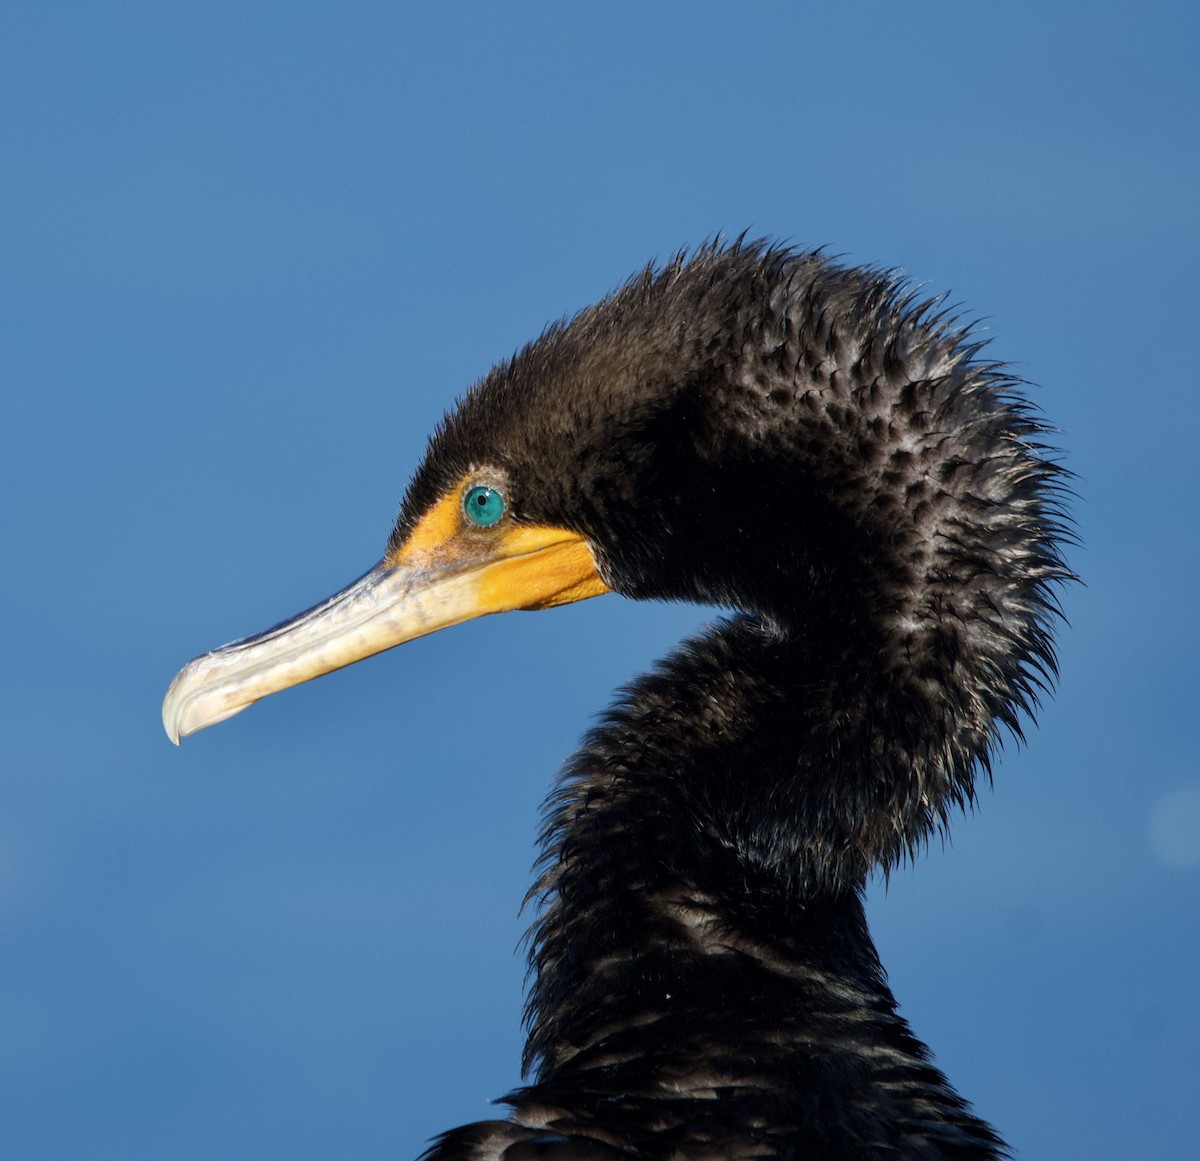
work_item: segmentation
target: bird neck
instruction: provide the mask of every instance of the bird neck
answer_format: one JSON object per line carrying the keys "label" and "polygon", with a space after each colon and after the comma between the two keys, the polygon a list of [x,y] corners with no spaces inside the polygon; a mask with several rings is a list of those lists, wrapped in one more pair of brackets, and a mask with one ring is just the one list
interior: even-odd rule
{"label": "bird neck", "polygon": [[[669,911],[685,926],[709,912],[723,920],[770,900],[776,930],[789,931],[818,902],[854,912],[866,874],[879,855],[868,843],[883,830],[883,820],[867,818],[872,779],[869,751],[853,755],[849,738],[828,730],[830,692],[813,678],[813,640],[784,638],[750,617],[739,617],[682,646],[657,669],[633,684],[568,764],[552,803],[543,838],[542,875],[535,889],[548,903],[535,934],[535,1014],[558,974],[604,960],[612,933],[624,931],[632,950],[642,946]],[[874,813],[894,814],[895,794],[878,793]]]}
{"label": "bird neck", "polygon": [[[871,717],[855,701],[833,709],[838,694],[820,676],[844,668],[842,657],[822,664],[823,641],[818,627],[784,633],[751,616],[739,616],[684,644],[656,669],[629,686],[564,770],[544,828],[540,878],[533,891],[546,904],[533,932],[534,983],[529,1008],[531,1059],[553,1055],[568,1040],[562,1029],[603,997],[634,999],[639,990],[630,979],[607,980],[604,973],[636,966],[641,979],[661,951],[675,968],[686,962],[703,975],[731,938],[778,944],[768,955],[821,968],[829,931],[857,943],[852,961],[878,969],[861,913],[861,890],[868,872],[894,838],[900,790],[879,781],[870,740],[828,725]],[[653,986],[672,991],[665,977]]]}
{"label": "bird neck", "polygon": [[568,765],[548,815],[538,893],[544,908],[530,936],[534,980],[527,1010],[526,1067],[537,1073],[537,1083],[509,1098],[517,1109],[563,1102],[578,1110],[591,1098],[608,1119],[611,1101],[640,1093],[654,1105],[646,1119],[687,1121],[687,1100],[749,1101],[804,1138],[802,1098],[836,1108],[848,1136],[932,1120],[978,1141],[990,1157],[990,1134],[928,1063],[926,1051],[898,1017],[862,913],[865,853],[847,853],[857,841],[854,802],[823,800],[861,762],[861,782],[870,783],[869,754],[850,758],[844,738],[814,736],[814,721],[826,712],[817,692],[804,642],[783,638],[749,617],[740,617],[687,644],[631,687]]}

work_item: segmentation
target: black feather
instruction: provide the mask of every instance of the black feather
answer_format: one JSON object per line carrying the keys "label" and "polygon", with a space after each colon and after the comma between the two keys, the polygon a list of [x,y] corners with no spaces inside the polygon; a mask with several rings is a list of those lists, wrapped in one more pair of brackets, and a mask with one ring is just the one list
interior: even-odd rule
{"label": "black feather", "polygon": [[511,1119],[455,1130],[431,1149],[432,1158],[918,1158],[996,1158],[1004,1147],[949,1086],[896,1011],[862,914],[865,877],[910,856],[968,802],[1006,731],[1016,735],[1055,676],[1056,586],[1072,578],[1063,560],[1065,475],[1043,443],[1047,435],[1013,375],[983,357],[982,345],[940,299],[922,301],[893,273],[843,267],[823,256],[740,240],[645,270],[601,303],[555,326],[477,384],[439,429],[408,493],[391,543],[398,547],[424,513],[471,470],[501,477],[514,520],[570,528],[589,540],[606,584],[629,597],[703,602],[737,611],[630,686],[568,764],[548,805],[532,933],[527,1062],[533,1081],[507,1097]]}

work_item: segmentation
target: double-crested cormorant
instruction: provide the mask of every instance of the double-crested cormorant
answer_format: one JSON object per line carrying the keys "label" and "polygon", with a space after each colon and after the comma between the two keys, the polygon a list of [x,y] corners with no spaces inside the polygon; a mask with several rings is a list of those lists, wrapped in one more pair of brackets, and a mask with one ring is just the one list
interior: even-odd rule
{"label": "double-crested cormorant", "polygon": [[441,424],[411,484],[381,563],[340,594],[288,623],[194,660],[173,681],[162,712],[172,740],[231,715],[261,697],[410,639],[488,612],[547,607],[603,593],[712,604],[736,610],[630,685],[569,762],[549,802],[538,881],[525,1064],[534,1081],[508,1095],[509,1119],[472,1124],[439,1137],[430,1157],[562,1161],[614,1158],[987,1158],[1005,1147],[950,1086],[898,1013],[863,917],[863,886],[870,871],[897,865],[973,797],[1003,728],[1015,732],[1053,673],[1054,586],[1070,576],[1062,560],[1061,474],[1040,445],[1042,429],[1011,379],[954,320],[915,300],[894,276],[764,244],[712,245],[638,277],[492,370]]}

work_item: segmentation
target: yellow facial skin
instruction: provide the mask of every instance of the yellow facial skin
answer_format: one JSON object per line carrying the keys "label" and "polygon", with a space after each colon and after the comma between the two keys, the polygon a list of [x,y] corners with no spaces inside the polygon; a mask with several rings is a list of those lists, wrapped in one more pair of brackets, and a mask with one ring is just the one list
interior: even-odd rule
{"label": "yellow facial skin", "polygon": [[579,534],[551,526],[521,525],[505,518],[491,528],[479,528],[463,512],[463,494],[477,479],[461,481],[424,515],[407,540],[365,575],[327,601],[270,630],[193,659],[173,679],[163,703],[163,725],[172,742],[233,715],[266,696],[314,678],[410,640],[483,615],[519,609],[545,609],[611,591],[598,574],[590,546]]}

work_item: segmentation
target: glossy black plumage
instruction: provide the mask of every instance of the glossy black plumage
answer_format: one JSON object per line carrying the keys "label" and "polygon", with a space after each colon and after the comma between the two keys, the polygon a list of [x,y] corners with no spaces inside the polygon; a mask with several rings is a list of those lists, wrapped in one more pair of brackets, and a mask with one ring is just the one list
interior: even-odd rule
{"label": "glossy black plumage", "polygon": [[869,872],[895,865],[970,799],[1004,727],[1015,732],[1052,670],[1053,587],[1070,576],[1060,557],[1059,473],[1037,444],[1041,433],[1010,379],[955,324],[909,298],[894,278],[784,249],[717,245],[643,275],[493,370],[443,423],[413,481],[383,560],[339,593],[274,628],[193,658],[170,683],[162,723],[172,742],[228,718],[260,699],[406,641],[488,613],[550,607],[615,590],[630,597],[691,600],[736,610],[630,687],[569,763],[548,806],[531,943],[526,1086],[506,1097],[511,1116],[449,1132],[430,1149],[432,1161],[520,1161],[531,1158],[990,1158],[1003,1146],[949,1086],[897,1013],[863,918],[862,893]]}
{"label": "glossy black plumage", "polygon": [[972,796],[1004,726],[1015,731],[1051,671],[1052,586],[1069,576],[1060,559],[1059,472],[1039,448],[1041,429],[1003,369],[982,360],[972,338],[886,274],[837,266],[819,255],[742,245],[710,248],[639,278],[494,370],[443,423],[409,491],[393,541],[398,544],[433,502],[469,469],[501,474],[517,521],[562,525],[587,537],[606,583],[624,595],[707,602],[739,610],[630,686],[568,765],[548,809],[533,934],[527,1065],[534,1080],[508,1097],[511,1118],[448,1132],[431,1157],[853,1157],[991,1157],[1003,1152],[999,1138],[965,1106],[898,1015],[864,921],[861,891],[872,866],[892,867]]}
{"label": "glossy black plumage", "polygon": [[562,526],[586,537],[606,584],[629,597],[696,601],[738,610],[631,685],[569,763],[549,804],[536,894],[542,908],[532,931],[527,1086],[509,1095],[510,1119],[453,1130],[432,1147],[431,1158],[959,1158],[994,1157],[1004,1147],[949,1086],[897,1013],[863,918],[862,887],[871,868],[893,866],[970,799],[1004,727],[1015,733],[1052,671],[1053,586],[1069,577],[1060,554],[1059,471],[1040,448],[1041,428],[1005,370],[984,360],[971,336],[888,274],[841,267],[819,255],[741,244],[711,247],[642,276],[494,369],[441,425],[407,495],[391,544],[401,545],[429,508],[470,471],[502,481],[515,521]]}

